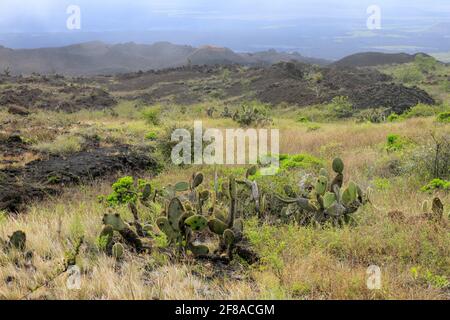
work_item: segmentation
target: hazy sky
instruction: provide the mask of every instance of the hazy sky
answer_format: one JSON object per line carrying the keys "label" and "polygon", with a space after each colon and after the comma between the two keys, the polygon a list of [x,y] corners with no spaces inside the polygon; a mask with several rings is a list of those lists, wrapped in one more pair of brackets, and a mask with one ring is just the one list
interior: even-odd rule
{"label": "hazy sky", "polygon": [[219,0],[131,0],[127,1],[119,0],[0,0],[0,33],[19,32],[45,32],[66,31],[66,8],[71,4],[80,6],[82,15],[82,31],[104,31],[170,29],[198,29],[211,27],[224,28],[234,28],[238,22],[240,27],[251,26],[258,26],[262,28],[287,28],[299,20],[315,17],[341,19],[360,19],[364,21],[367,17],[366,8],[373,4],[379,5],[382,10],[382,17],[386,19],[409,20],[428,20],[448,19],[450,15],[450,0],[347,0],[343,1],[323,0]]}

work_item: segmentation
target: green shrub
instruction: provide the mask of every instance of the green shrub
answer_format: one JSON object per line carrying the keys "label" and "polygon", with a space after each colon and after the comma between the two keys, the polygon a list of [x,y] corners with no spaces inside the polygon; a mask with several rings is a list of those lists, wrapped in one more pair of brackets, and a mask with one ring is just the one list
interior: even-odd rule
{"label": "green shrub", "polygon": [[116,182],[112,186],[113,191],[107,198],[107,202],[112,205],[124,204],[136,201],[137,197],[134,191],[134,179],[130,175],[125,177],[121,178]]}
{"label": "green shrub", "polygon": [[309,121],[309,119],[303,116],[299,116],[296,121],[302,123],[308,123]]}
{"label": "green shrub", "polygon": [[403,83],[416,83],[420,82],[424,80],[424,76],[418,67],[414,65],[405,65],[403,66],[398,68],[394,73],[394,77],[401,81]]}
{"label": "green shrub", "polygon": [[438,114],[437,117],[437,121],[439,122],[446,123],[450,123],[450,111],[446,111],[448,112],[443,112]]}
{"label": "green shrub", "polygon": [[151,131],[147,133],[145,137],[145,139],[149,140],[154,141],[156,140],[158,136],[156,132],[155,131]]}
{"label": "green shrub", "polygon": [[428,192],[426,191],[443,190],[450,190],[450,181],[443,180],[438,178],[431,180],[429,183],[421,188],[421,191]]}
{"label": "green shrub", "polygon": [[107,204],[114,206],[131,203],[135,203],[142,194],[141,190],[143,190],[146,184],[149,184],[149,182],[145,180],[139,179],[136,184],[132,176],[124,176],[126,177],[119,178],[116,182],[112,184],[112,193],[106,196],[101,198],[106,200]]}
{"label": "green shrub", "polygon": [[423,117],[427,117],[434,116],[440,112],[444,110],[442,106],[434,106],[422,104],[417,104],[417,105],[413,107],[407,111],[401,117],[408,118]]}
{"label": "green shrub", "polygon": [[330,106],[332,110],[335,114],[337,118],[347,118],[352,116],[353,112],[353,106],[351,102],[349,101],[348,97],[342,96],[337,96],[332,99]]}
{"label": "green shrub", "polygon": [[256,103],[255,101],[251,103],[243,103],[238,110],[236,110],[232,117],[238,124],[242,126],[247,127],[251,125],[266,125],[272,123],[272,120],[269,114],[269,110],[268,106]]}
{"label": "green shrub", "polygon": [[389,152],[399,151],[405,148],[406,142],[402,137],[396,134],[390,134],[387,136],[386,149]]}
{"label": "green shrub", "polygon": [[161,111],[160,107],[149,107],[151,108],[147,108],[142,111],[142,115],[146,122],[153,125],[157,125],[160,124]]}
{"label": "green shrub", "polygon": [[443,91],[444,91],[448,93],[450,93],[450,81],[448,80],[444,80],[441,85]]}
{"label": "green shrub", "polygon": [[395,113],[391,113],[387,118],[387,121],[390,122],[395,122],[400,120],[400,116],[399,115]]}
{"label": "green shrub", "polygon": [[324,162],[320,159],[311,155],[307,154],[303,154],[289,155],[284,154],[280,156],[280,168],[283,169],[299,168],[306,169],[319,169],[324,166]]}
{"label": "green shrub", "polygon": [[373,182],[376,189],[379,190],[388,190],[391,188],[391,184],[389,179],[383,178],[375,178]]}
{"label": "green shrub", "polygon": [[417,70],[421,71],[423,73],[427,73],[431,72],[435,70],[437,66],[437,61],[436,59],[432,57],[420,54],[415,57],[414,65],[419,69]]}

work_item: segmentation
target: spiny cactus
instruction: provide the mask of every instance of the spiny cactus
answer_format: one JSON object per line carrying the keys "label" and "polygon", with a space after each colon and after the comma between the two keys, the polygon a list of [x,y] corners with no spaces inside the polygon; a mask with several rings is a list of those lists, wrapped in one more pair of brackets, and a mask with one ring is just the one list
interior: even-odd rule
{"label": "spiny cactus", "polygon": [[8,245],[9,248],[13,248],[22,251],[25,249],[26,245],[26,235],[24,231],[18,230],[19,231],[15,231],[9,238]]}
{"label": "spiny cactus", "polygon": [[112,256],[116,259],[118,260],[122,258],[124,254],[124,248],[122,244],[120,243],[115,243],[112,248]]}
{"label": "spiny cactus", "polygon": [[167,209],[167,217],[161,217],[157,219],[157,224],[159,228],[167,237],[170,244],[174,243],[180,246],[182,245],[184,239],[185,248],[190,250],[195,256],[208,254],[209,250],[206,246],[198,245],[194,245],[192,242],[192,232],[199,232],[203,230],[207,227],[208,223],[207,219],[203,216],[195,213],[188,202],[185,208],[179,198],[173,198],[170,202]]}
{"label": "spiny cactus", "polygon": [[204,217],[200,215],[195,215],[186,219],[184,223],[185,223],[185,225],[189,227],[194,231],[201,231],[205,229],[208,225],[208,220]]}
{"label": "spiny cactus", "polygon": [[98,244],[101,250],[104,250],[107,254],[111,254],[113,243],[114,230],[112,226],[110,225],[105,225],[102,230],[98,238]]}
{"label": "spiny cactus", "polygon": [[119,214],[104,214],[103,221],[104,225],[110,225],[113,229],[113,230],[118,232],[122,237],[125,241],[127,243],[133,247],[138,252],[142,252],[144,248],[141,240],[134,230],[132,230],[121,218]]}
{"label": "spiny cactus", "polygon": [[332,165],[333,171],[337,174],[330,184],[328,177],[328,173],[325,169],[321,169],[313,188],[307,195],[292,197],[295,194],[291,188],[285,188],[286,194],[291,195],[288,199],[278,195],[275,197],[282,202],[288,205],[287,210],[283,211],[287,215],[292,214],[300,224],[307,224],[313,221],[321,223],[331,220],[336,223],[348,220],[350,214],[356,212],[361,205],[365,203],[367,199],[361,188],[355,183],[351,181],[345,189],[342,189],[344,164],[340,158],[335,158]]}
{"label": "spiny cactus", "polygon": [[[251,166],[246,172],[245,179],[237,179],[236,181],[238,184],[246,186],[250,192],[248,200],[254,203],[255,210],[258,218],[261,218],[263,213],[265,209],[265,198],[263,199],[264,195],[261,191],[256,181],[249,180],[248,177],[256,174],[257,170],[257,166]],[[261,202],[264,205],[264,206],[261,206]]]}
{"label": "spiny cactus", "polygon": [[426,218],[430,220],[437,221],[441,221],[443,217],[444,209],[444,208],[443,204],[439,198],[440,197],[435,197],[432,202],[431,204],[429,200],[425,200],[422,204],[422,210]]}

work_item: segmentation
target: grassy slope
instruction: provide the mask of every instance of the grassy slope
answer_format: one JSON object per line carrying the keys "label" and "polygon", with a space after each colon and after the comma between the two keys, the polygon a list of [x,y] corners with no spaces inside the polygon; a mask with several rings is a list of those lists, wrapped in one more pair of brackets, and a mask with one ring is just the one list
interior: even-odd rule
{"label": "grassy slope", "polygon": [[[375,189],[372,206],[368,205],[358,212],[358,226],[338,229],[329,226],[321,229],[311,227],[258,225],[252,220],[247,222],[247,234],[262,257],[262,263],[246,268],[236,261],[230,268],[223,270],[206,263],[168,261],[166,256],[157,252],[146,256],[128,255],[121,264],[97,252],[95,240],[101,228],[101,217],[106,209],[97,202],[97,195],[110,193],[110,181],[102,182],[69,190],[60,198],[32,204],[27,213],[14,217],[5,217],[0,220],[0,237],[4,238],[17,229],[23,229],[28,235],[28,247],[34,250],[34,264],[36,268],[17,268],[14,254],[0,253],[0,298],[22,298],[32,286],[50,276],[77,234],[84,233],[86,237],[79,263],[82,268],[82,287],[80,291],[67,291],[65,275],[27,297],[58,299],[76,298],[87,299],[208,299],[212,298],[221,299],[360,299],[364,298],[435,299],[449,298],[448,292],[439,288],[439,281],[450,275],[450,240],[448,224],[431,224],[415,218],[402,223],[393,222],[386,214],[393,209],[401,210],[409,217],[420,216],[420,203],[429,196],[418,191],[423,181],[413,175],[405,175],[391,180],[388,185]],[[297,123],[288,117],[275,119],[275,126],[281,129],[281,152],[292,153],[307,152],[328,160],[339,153],[346,163],[346,177],[367,186],[373,183],[375,177],[373,173],[388,156],[383,149],[387,133],[397,133],[420,143],[429,138],[423,133],[433,129],[449,131],[449,126],[437,126],[432,118],[416,118],[397,123],[373,124],[356,124],[352,121],[322,124],[318,130],[308,130],[308,124]],[[98,128],[102,135],[115,134],[116,138],[138,143],[145,132],[159,129],[149,125],[124,111],[124,106],[119,117],[79,113],[66,117],[73,130],[87,130],[77,122]],[[371,291],[366,288],[366,268],[373,263],[382,268],[382,290]],[[171,169],[155,179],[162,185],[188,177],[198,167],[186,170]],[[230,127],[232,122],[205,118],[205,126]],[[155,212],[140,207],[144,220],[155,221]],[[47,116],[46,123],[60,120],[61,114]],[[201,168],[210,178],[211,168]],[[443,197],[443,202],[449,204],[448,194]],[[131,218],[124,207],[121,214]],[[15,280],[8,283],[4,280],[12,276]],[[184,117],[187,124],[192,120]]]}

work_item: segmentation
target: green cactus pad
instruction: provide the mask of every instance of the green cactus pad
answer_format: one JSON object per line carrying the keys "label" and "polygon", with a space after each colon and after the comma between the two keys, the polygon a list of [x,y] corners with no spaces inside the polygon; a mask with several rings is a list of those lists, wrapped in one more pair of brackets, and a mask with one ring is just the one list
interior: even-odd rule
{"label": "green cactus pad", "polygon": [[167,237],[170,243],[171,242],[177,240],[181,235],[181,233],[174,230],[173,229],[170,225],[168,219],[165,217],[161,217],[157,219],[156,223],[158,227]]}
{"label": "green cactus pad", "polygon": [[428,200],[424,200],[422,204],[422,212],[425,213],[429,213],[429,212],[431,208],[430,201]]}
{"label": "green cactus pad", "polygon": [[350,181],[348,187],[351,197],[353,200],[354,202],[357,199],[358,195],[358,188],[356,184],[352,181]]}
{"label": "green cactus pad", "polygon": [[150,184],[145,184],[145,185],[142,192],[142,199],[144,202],[149,200],[150,197],[152,192],[152,189]]}
{"label": "green cactus pad", "polygon": [[209,221],[208,222],[208,226],[211,232],[216,233],[214,234],[222,235],[227,228],[227,224],[224,222],[218,219],[213,219]]}
{"label": "green cactus pad", "polygon": [[189,183],[185,182],[179,182],[175,184],[175,190],[178,192],[184,192],[189,190]]}
{"label": "green cactus pad", "polygon": [[183,206],[181,202],[178,198],[173,198],[170,202],[168,208],[168,220],[170,225],[175,231],[179,231],[179,221],[181,217],[184,213],[185,211]]}
{"label": "green cactus pad", "polygon": [[184,223],[188,226],[194,231],[200,231],[204,230],[207,226],[208,224],[208,220],[204,217],[200,215],[195,215],[186,219]]}
{"label": "green cactus pad", "polygon": [[208,255],[209,253],[209,248],[205,245],[192,245],[192,243],[189,247],[189,250],[196,256]]}
{"label": "green cactus pad", "polygon": [[229,185],[229,189],[230,197],[233,199],[237,198],[236,197],[236,182],[234,177],[230,177]]}
{"label": "green cactus pad", "polygon": [[227,214],[225,213],[221,210],[217,210],[215,214],[214,214],[217,219],[225,223],[227,220]]}
{"label": "green cactus pad", "polygon": [[170,184],[168,185],[163,189],[165,196],[166,196],[171,199],[172,198],[176,196],[176,191],[174,186]]}
{"label": "green cactus pad", "polygon": [[317,181],[315,185],[315,190],[317,193],[317,194],[321,195],[325,194],[325,193],[327,189],[328,183],[328,179],[324,176],[320,176]]}
{"label": "green cactus pad", "polygon": [[107,252],[111,249],[114,232],[114,230],[112,226],[110,225],[106,225],[102,230],[99,236],[99,237],[102,241],[102,244],[104,240],[104,243],[105,247],[103,248],[103,244],[101,249],[102,249],[106,250]]}
{"label": "green cactus pad", "polygon": [[229,247],[229,246],[233,245],[233,244],[235,240],[235,233],[230,229],[226,229],[223,234],[224,243]]}
{"label": "green cactus pad", "polygon": [[122,244],[120,243],[115,243],[112,248],[112,253],[113,257],[117,259],[121,259],[123,257],[124,253],[124,248]]}
{"label": "green cactus pad", "polygon": [[11,235],[9,239],[9,243],[10,247],[20,250],[24,250],[26,245],[26,236],[25,232],[19,230],[17,231],[16,231]]}
{"label": "green cactus pad", "polygon": [[233,231],[237,232],[238,233],[240,232],[241,233],[243,232],[244,224],[243,220],[241,219],[236,219],[234,222],[233,227]]}
{"label": "green cactus pad", "polygon": [[346,188],[342,194],[342,203],[346,206],[348,206],[355,201],[355,198],[352,197],[352,194],[348,187]]}
{"label": "green cactus pad", "polygon": [[204,178],[203,174],[199,172],[200,173],[194,173],[192,183],[192,189],[194,189],[198,187],[203,182]]}
{"label": "green cactus pad", "polygon": [[335,217],[341,217],[345,212],[345,207],[340,204],[341,203],[335,202],[327,209],[327,213]]}
{"label": "green cactus pad", "polygon": [[210,196],[210,192],[207,190],[205,190],[199,193],[199,199],[202,201],[206,201],[208,200]]}
{"label": "green cactus pad", "polygon": [[326,192],[324,196],[323,197],[323,204],[325,209],[326,209],[330,208],[337,199],[335,194],[330,192]]}
{"label": "green cactus pad", "polygon": [[266,196],[264,193],[260,200],[260,211],[261,213],[265,213],[266,207]]}
{"label": "green cactus pad", "polygon": [[344,169],[344,164],[342,160],[343,159],[337,158],[336,157],[333,161],[332,166],[334,172],[342,174],[342,173]]}
{"label": "green cactus pad", "polygon": [[324,168],[321,168],[319,172],[319,176],[324,176],[328,178],[326,179],[329,179],[329,175],[328,171]]}
{"label": "green cactus pad", "polygon": [[247,177],[252,176],[256,174],[257,172],[257,167],[255,166],[253,166],[249,168],[246,172],[246,177],[249,178]]}
{"label": "green cactus pad", "polygon": [[433,213],[434,218],[439,219],[441,219],[443,215],[444,209],[444,207],[441,201],[438,197],[437,197],[433,199],[432,203],[432,207],[431,209]]}
{"label": "green cactus pad", "polygon": [[112,226],[112,227],[115,231],[119,231],[119,232],[127,228],[127,225],[124,223],[119,214],[105,214],[103,218],[103,224]]}

